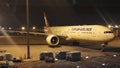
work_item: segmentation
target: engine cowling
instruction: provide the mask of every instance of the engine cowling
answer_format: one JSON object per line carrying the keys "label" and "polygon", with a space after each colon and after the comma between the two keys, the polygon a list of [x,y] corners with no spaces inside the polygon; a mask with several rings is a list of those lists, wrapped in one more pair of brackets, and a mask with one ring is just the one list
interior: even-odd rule
{"label": "engine cowling", "polygon": [[55,35],[49,35],[46,39],[47,43],[51,46],[57,46],[59,43],[59,37]]}

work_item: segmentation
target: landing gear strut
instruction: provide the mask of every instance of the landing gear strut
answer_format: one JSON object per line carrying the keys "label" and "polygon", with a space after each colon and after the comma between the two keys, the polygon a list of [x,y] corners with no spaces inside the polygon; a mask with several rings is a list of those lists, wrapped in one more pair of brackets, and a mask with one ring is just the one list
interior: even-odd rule
{"label": "landing gear strut", "polygon": [[101,51],[104,52],[107,45],[108,45],[107,41],[106,43],[102,44],[102,48]]}

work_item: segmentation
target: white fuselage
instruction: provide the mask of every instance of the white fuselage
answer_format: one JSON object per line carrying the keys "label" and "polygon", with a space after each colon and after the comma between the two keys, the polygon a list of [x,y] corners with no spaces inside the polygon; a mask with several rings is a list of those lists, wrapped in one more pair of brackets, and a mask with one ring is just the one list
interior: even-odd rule
{"label": "white fuselage", "polygon": [[98,25],[83,25],[81,26],[63,26],[49,27],[47,29],[47,33],[55,35],[60,36],[66,37],[66,40],[70,40],[75,41],[82,43],[96,43],[101,42],[99,43],[107,42],[113,39],[114,37],[114,35],[112,31],[108,28],[104,26]]}

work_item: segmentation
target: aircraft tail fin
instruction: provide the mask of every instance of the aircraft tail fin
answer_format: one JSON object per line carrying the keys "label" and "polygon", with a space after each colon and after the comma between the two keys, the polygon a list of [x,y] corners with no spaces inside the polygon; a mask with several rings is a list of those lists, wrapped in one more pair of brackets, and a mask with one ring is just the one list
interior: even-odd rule
{"label": "aircraft tail fin", "polygon": [[47,19],[46,16],[45,11],[44,13],[44,18],[46,27],[49,27],[49,24]]}

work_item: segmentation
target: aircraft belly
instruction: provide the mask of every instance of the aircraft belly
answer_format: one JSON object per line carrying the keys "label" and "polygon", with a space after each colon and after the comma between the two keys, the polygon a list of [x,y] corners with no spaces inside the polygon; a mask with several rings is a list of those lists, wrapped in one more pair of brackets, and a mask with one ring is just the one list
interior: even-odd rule
{"label": "aircraft belly", "polygon": [[91,38],[87,39],[89,38],[74,38],[75,41],[82,43],[102,43],[104,41],[102,40]]}

